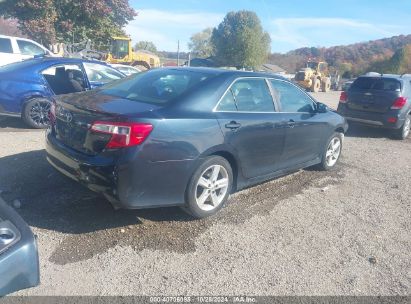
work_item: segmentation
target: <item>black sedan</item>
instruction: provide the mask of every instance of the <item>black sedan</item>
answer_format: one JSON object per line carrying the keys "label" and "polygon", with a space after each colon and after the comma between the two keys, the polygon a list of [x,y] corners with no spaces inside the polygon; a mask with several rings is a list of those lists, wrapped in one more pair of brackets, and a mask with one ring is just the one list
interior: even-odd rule
{"label": "black sedan", "polygon": [[288,172],[315,165],[324,170],[334,168],[341,154],[343,137],[348,127],[345,119],[311,97],[292,83],[280,77],[267,74],[202,68],[173,68],[152,70],[111,83],[93,91],[59,97],[52,109],[52,125],[47,132],[47,159],[57,170],[87,186],[91,190],[101,193],[117,208],[140,208],[174,206],[181,206],[194,216],[200,218],[215,214],[224,204],[231,192],[283,175]]}

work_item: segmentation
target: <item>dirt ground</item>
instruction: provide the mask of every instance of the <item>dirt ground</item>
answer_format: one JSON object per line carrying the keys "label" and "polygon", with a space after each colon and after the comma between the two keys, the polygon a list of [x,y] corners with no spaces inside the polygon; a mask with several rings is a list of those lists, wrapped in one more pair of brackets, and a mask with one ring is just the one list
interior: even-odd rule
{"label": "dirt ground", "polygon": [[[307,169],[237,193],[231,197],[227,206],[217,216],[202,220],[193,220],[177,208],[156,209],[135,211],[115,211],[106,200],[56,172],[45,160],[44,131],[28,130],[17,120],[9,119],[0,123],[0,189],[8,202],[18,199],[22,204],[18,211],[29,224],[38,237],[41,272],[41,286],[18,292],[19,295],[287,295],[409,295],[411,290],[411,215],[410,194],[411,138],[404,141],[393,140],[388,132],[356,126],[351,127],[345,139],[342,158],[335,171],[323,172]],[[314,94],[316,98],[336,108],[339,92]]]}

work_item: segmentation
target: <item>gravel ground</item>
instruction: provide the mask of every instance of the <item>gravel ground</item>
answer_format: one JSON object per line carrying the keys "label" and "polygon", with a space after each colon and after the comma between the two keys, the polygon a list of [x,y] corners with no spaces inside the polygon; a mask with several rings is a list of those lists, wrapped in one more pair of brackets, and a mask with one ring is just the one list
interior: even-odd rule
{"label": "gravel ground", "polygon": [[[410,193],[411,139],[397,141],[390,138],[390,134],[379,130],[353,126],[346,137],[341,162],[333,172],[304,170],[235,194],[231,198],[228,205],[215,217],[203,220],[193,220],[176,208],[129,211],[114,211],[107,201],[56,172],[45,161],[43,131],[27,130],[18,120],[7,120],[0,123],[0,189],[9,191],[2,195],[10,202],[17,198],[23,203],[18,211],[38,236],[41,272],[41,286],[18,292],[18,295],[299,295],[409,295],[411,288],[411,220]],[[314,96],[334,108],[337,104],[339,93],[333,92],[327,94],[319,93]]]}

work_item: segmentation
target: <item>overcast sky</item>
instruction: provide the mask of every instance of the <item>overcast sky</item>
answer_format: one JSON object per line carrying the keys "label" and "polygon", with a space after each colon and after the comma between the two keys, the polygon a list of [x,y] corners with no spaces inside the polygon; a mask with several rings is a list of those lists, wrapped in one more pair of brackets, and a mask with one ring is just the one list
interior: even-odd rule
{"label": "overcast sky", "polygon": [[177,41],[180,40],[181,51],[188,50],[187,44],[191,35],[207,27],[215,27],[221,22],[227,12],[245,9],[255,11],[261,19],[264,29],[269,32],[272,40],[272,52],[279,52],[283,53],[296,48],[308,46],[327,46],[342,45],[388,37],[403,34],[411,34],[411,0],[352,0],[330,1],[272,0],[130,0],[131,5],[138,11],[139,15],[126,27],[126,31],[132,38],[134,42],[145,40],[153,41],[159,50],[175,51],[177,47]]}

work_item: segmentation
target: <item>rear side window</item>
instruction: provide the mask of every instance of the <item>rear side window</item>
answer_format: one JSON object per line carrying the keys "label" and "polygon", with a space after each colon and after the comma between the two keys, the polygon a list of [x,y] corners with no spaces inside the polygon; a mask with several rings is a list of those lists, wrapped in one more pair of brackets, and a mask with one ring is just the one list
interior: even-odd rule
{"label": "rear side window", "polygon": [[85,62],[84,65],[85,70],[87,74],[87,76],[90,82],[108,83],[109,82],[120,79],[124,78],[125,76],[113,68],[110,67],[105,65]]}
{"label": "rear side window", "polygon": [[401,89],[401,82],[395,79],[376,77],[361,77],[354,81],[355,82],[351,85],[350,90],[353,91],[372,90],[387,91],[400,91]]}
{"label": "rear side window", "polygon": [[221,100],[217,108],[217,111],[221,111],[222,112],[226,111],[230,112],[237,111],[237,108],[233,94],[231,90],[231,88],[224,96]]}
{"label": "rear side window", "polygon": [[58,66],[53,66],[47,69],[42,72],[43,76],[46,80],[55,94],[57,95],[66,94],[85,91],[87,87],[84,75],[79,65],[56,65]]}
{"label": "rear side window", "polygon": [[256,79],[248,78],[246,79],[241,79],[237,81],[232,85],[231,90],[234,96],[238,111],[249,112],[275,112],[273,100],[265,79]]}
{"label": "rear side window", "polygon": [[10,39],[6,38],[0,38],[0,52],[5,53],[13,53],[12,47]]}
{"label": "rear side window", "polygon": [[17,43],[19,48],[22,55],[29,55],[33,56],[46,54],[45,53],[45,51],[40,47],[28,41],[21,40],[17,40]]}

